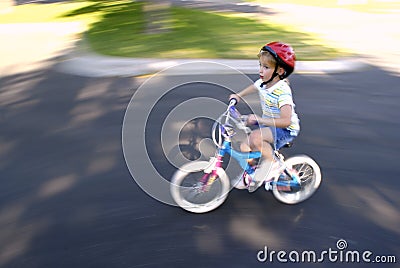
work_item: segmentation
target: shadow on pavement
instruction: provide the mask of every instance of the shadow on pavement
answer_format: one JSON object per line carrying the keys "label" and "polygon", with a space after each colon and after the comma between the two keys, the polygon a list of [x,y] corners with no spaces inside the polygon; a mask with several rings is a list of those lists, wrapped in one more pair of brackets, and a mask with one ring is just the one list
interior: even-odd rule
{"label": "shadow on pavement", "polygon": [[[400,254],[398,226],[400,222],[398,190],[399,185],[392,175],[398,173],[398,122],[386,127],[397,112],[398,101],[397,80],[376,69],[363,73],[371,81],[385,77],[386,84],[377,91],[364,91],[369,85],[356,74],[326,76],[326,80],[311,76],[294,76],[292,82],[297,89],[296,98],[304,131],[288,154],[308,153],[322,165],[323,185],[312,199],[296,206],[289,206],[278,203],[271,194],[260,190],[251,195],[244,191],[233,190],[224,205],[212,213],[195,216],[178,208],[164,205],[147,196],[133,181],[126,167],[121,148],[121,130],[125,110],[133,93],[138,86],[138,81],[130,78],[84,78],[42,70],[5,77],[0,80],[0,107],[1,111],[0,158],[1,183],[0,204],[0,265],[6,267],[129,267],[133,266],[164,267],[215,267],[221,265],[232,267],[252,267],[258,264],[256,253],[267,245],[271,250],[313,250],[320,252],[329,248],[336,249],[336,240],[345,238],[352,250],[369,250],[377,254]],[[163,161],[157,146],[148,146],[153,162],[168,175],[175,170]],[[159,117],[149,118],[152,130],[157,132]],[[172,100],[159,111],[167,112],[180,100]],[[221,94],[211,91],[204,93],[216,98],[226,99]],[[180,92],[180,96],[190,98],[192,91]],[[334,263],[332,267],[345,265]],[[395,267],[392,263],[384,267]],[[353,266],[364,267],[362,263]],[[309,87],[311,83],[319,87]]]}

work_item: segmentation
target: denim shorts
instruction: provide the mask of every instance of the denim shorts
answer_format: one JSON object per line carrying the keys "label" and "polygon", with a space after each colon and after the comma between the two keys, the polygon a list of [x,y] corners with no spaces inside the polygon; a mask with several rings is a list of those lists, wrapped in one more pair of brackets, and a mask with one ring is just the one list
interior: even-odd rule
{"label": "denim shorts", "polygon": [[274,145],[276,150],[280,149],[281,148],[286,144],[293,141],[294,139],[297,135],[292,135],[290,131],[291,130],[289,130],[285,128],[281,128],[269,127],[271,130],[272,134],[274,138],[275,143]]}

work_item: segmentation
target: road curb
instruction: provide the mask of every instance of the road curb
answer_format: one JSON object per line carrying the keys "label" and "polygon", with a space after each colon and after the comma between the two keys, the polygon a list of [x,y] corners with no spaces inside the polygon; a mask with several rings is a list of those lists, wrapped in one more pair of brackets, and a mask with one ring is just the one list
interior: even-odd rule
{"label": "road curb", "polygon": [[[233,74],[239,72],[247,74],[253,74],[258,72],[258,63],[257,59],[252,60],[232,59],[165,59],[143,58],[133,58],[115,57],[99,55],[92,52],[72,52],[62,57],[60,62],[56,67],[58,71],[75,75],[90,77],[134,77],[153,74],[169,68],[168,75],[175,75],[214,74]],[[364,69],[369,65],[361,58],[347,58],[328,61],[297,61],[296,66],[295,73],[302,74],[328,74],[346,72],[351,72]],[[216,63],[214,64],[201,64],[203,63]]]}

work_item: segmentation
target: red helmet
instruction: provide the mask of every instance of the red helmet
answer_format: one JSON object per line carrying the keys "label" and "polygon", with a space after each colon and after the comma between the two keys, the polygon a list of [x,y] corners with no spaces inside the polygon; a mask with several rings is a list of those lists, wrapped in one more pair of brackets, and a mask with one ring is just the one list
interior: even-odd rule
{"label": "red helmet", "polygon": [[288,76],[293,72],[295,65],[296,58],[295,53],[293,49],[290,45],[280,42],[272,42],[265,45],[265,46],[261,48],[261,51],[267,51],[276,59],[277,63],[281,66],[286,70],[285,74],[281,77],[281,79],[285,78]]}

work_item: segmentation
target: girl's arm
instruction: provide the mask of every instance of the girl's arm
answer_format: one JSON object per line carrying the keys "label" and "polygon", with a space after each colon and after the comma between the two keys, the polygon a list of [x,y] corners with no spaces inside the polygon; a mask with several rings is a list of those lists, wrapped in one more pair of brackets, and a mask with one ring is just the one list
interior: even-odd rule
{"label": "girl's arm", "polygon": [[241,91],[237,94],[232,94],[230,95],[230,99],[234,98],[238,100],[236,101],[240,101],[241,98],[247,95],[257,92],[257,89],[253,83],[252,85],[248,86],[248,87]]}
{"label": "girl's arm", "polygon": [[247,122],[249,125],[253,125],[256,123],[268,126],[274,126],[278,128],[285,128],[291,125],[292,108],[291,105],[287,104],[289,105],[285,105],[280,108],[280,117],[275,119],[269,118],[262,118],[256,115],[252,114],[248,116]]}

